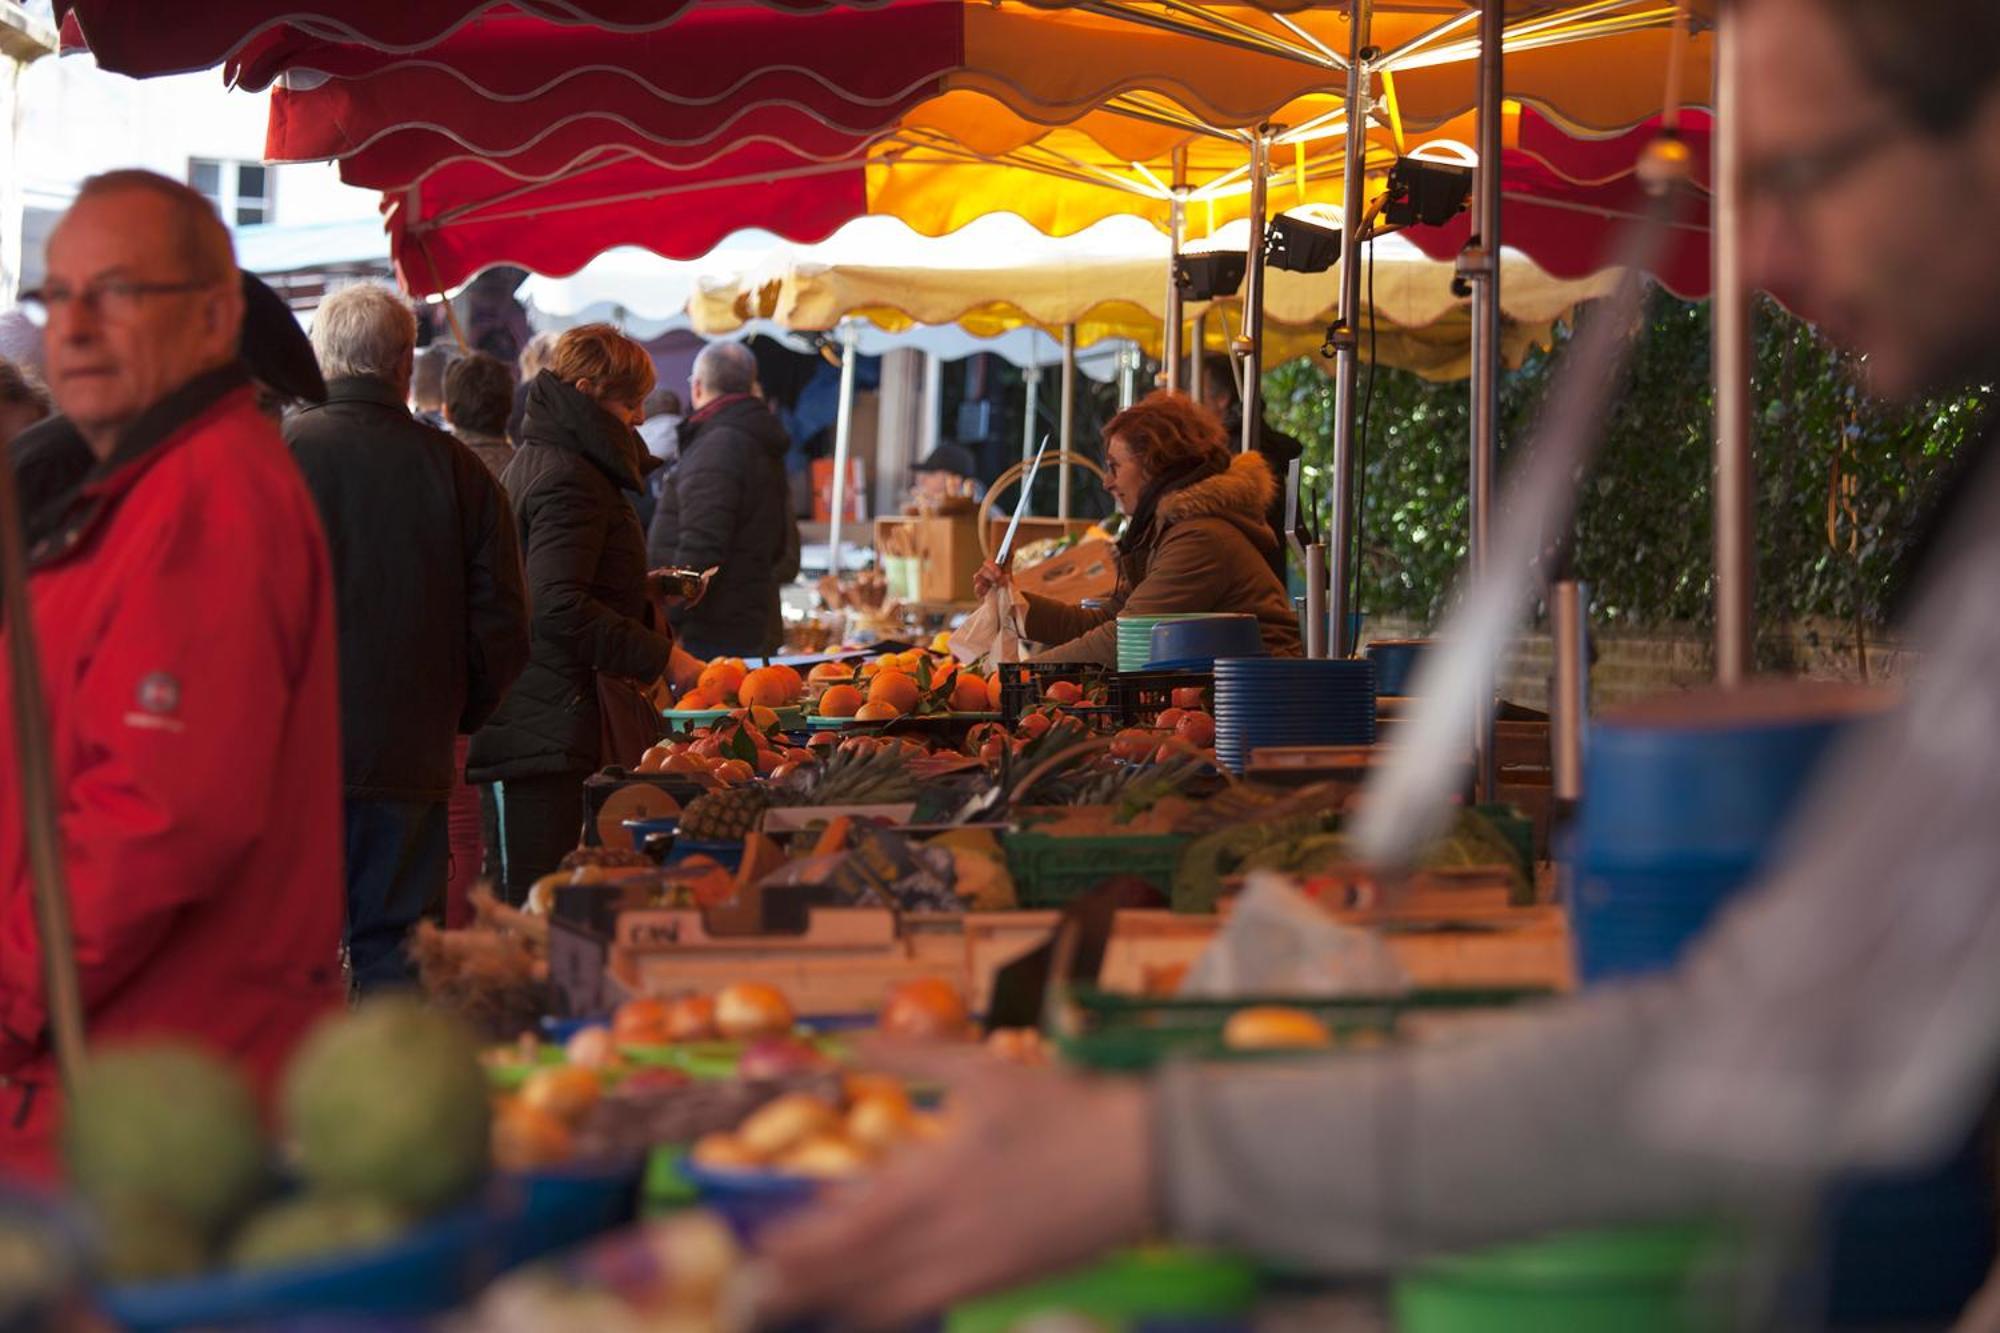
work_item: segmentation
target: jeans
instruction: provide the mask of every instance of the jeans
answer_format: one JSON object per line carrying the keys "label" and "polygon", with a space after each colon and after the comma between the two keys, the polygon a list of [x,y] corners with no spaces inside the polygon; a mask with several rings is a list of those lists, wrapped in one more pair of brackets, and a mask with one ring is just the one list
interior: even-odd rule
{"label": "jeans", "polygon": [[521,906],[536,880],[557,870],[563,857],[579,845],[583,819],[582,787],[592,770],[507,780],[496,783],[502,896],[510,905]]}
{"label": "jeans", "polygon": [[446,803],[350,799],[345,803],[347,872],[347,940],[355,987],[364,994],[377,989],[415,984],[415,970],[403,952],[405,937],[423,915],[442,911],[446,885],[448,852]]}

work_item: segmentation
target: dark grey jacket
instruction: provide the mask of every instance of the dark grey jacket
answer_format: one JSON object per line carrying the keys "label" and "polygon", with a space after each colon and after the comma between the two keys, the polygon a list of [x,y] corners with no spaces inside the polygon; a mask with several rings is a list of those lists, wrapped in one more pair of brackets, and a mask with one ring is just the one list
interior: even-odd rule
{"label": "dark grey jacket", "polygon": [[596,672],[650,680],[665,671],[672,640],[650,623],[645,542],[630,498],[639,488],[639,441],[632,430],[573,387],[545,371],[529,384],[522,443],[501,479],[520,529],[533,612],[531,659],[516,688],[471,744],[468,771],[474,782],[590,771],[600,766],[600,720],[596,697]]}
{"label": "dark grey jacket", "polygon": [[499,487],[484,465],[452,436],[414,420],[391,385],[373,377],[332,380],[327,402],[300,410],[284,423],[284,434],[319,508],[331,554],[337,602],[345,781],[350,798],[442,801],[456,783],[453,737],[483,725],[520,674],[528,656],[527,611],[516,528]]}
{"label": "dark grey jacket", "polygon": [[680,457],[661,494],[649,535],[649,555],[654,567],[720,568],[700,604],[677,616],[676,623],[690,650],[698,655],[757,656],[776,652],[784,637],[778,589],[797,572],[785,568],[796,539],[784,459],[790,443],[780,422],[762,401],[745,397],[726,400],[681,424]]}

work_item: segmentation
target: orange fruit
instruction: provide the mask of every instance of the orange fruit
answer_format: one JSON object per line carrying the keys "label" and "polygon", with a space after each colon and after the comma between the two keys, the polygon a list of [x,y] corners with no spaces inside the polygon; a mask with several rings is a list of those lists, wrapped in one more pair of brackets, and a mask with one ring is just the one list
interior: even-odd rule
{"label": "orange fruit", "polygon": [[959,675],[953,682],[950,700],[951,710],[961,712],[977,712],[988,711],[991,696],[986,680],[967,671]]}
{"label": "orange fruit", "polygon": [[868,697],[870,703],[885,704],[894,708],[899,715],[911,712],[917,707],[921,697],[916,681],[901,671],[885,669],[877,673],[870,685]]}
{"label": "orange fruit", "polygon": [[851,683],[854,676],[853,668],[842,662],[824,662],[813,666],[808,679],[816,683]]}
{"label": "orange fruit", "polygon": [[861,706],[854,715],[856,720],[865,722],[894,720],[904,714],[892,704],[872,701]]}
{"label": "orange fruit", "polygon": [[792,692],[794,700],[804,693],[806,681],[794,667],[782,664],[773,664],[764,670],[777,673],[789,682]]}
{"label": "orange fruit", "polygon": [[776,708],[788,706],[796,702],[803,688],[803,683],[789,668],[765,667],[749,672],[739,683],[737,690],[739,700],[743,705]]}
{"label": "orange fruit", "polygon": [[840,684],[829,687],[819,701],[819,712],[824,717],[843,718],[854,717],[864,702],[861,691],[851,685]]}
{"label": "orange fruit", "polygon": [[989,711],[1000,711],[1002,707],[1002,679],[1000,674],[997,670],[987,681],[989,696]]}
{"label": "orange fruit", "polygon": [[697,682],[698,691],[705,692],[721,700],[728,700],[735,697],[747,674],[741,662],[731,659],[719,659],[711,661],[702,671]]}
{"label": "orange fruit", "polygon": [[715,709],[722,706],[720,698],[713,692],[698,686],[695,690],[689,692],[681,697],[676,703],[676,709],[688,711]]}
{"label": "orange fruit", "polygon": [[871,659],[862,664],[857,674],[859,679],[870,679],[881,671],[889,663],[887,658],[881,659]]}

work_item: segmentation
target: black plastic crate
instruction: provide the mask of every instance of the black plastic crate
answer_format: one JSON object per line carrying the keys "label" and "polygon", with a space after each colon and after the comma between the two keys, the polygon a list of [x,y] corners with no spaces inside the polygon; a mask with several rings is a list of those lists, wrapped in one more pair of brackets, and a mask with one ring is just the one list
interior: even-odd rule
{"label": "black plastic crate", "polygon": [[[1002,721],[1011,727],[1025,713],[1045,703],[1045,688],[1059,681],[1072,681],[1084,690],[1086,703],[1063,705],[1081,719],[1097,719],[1114,724],[1119,716],[1115,693],[1115,673],[1108,667],[1091,663],[1008,663],[1000,665]],[[1101,703],[1088,702],[1094,697],[1102,699]]]}
{"label": "black plastic crate", "polygon": [[1162,712],[1172,706],[1172,695],[1178,689],[1199,688],[1203,693],[1202,710],[1213,714],[1213,673],[1202,671],[1146,671],[1117,673],[1113,683],[1113,698],[1119,712],[1121,725],[1128,727],[1150,727]]}

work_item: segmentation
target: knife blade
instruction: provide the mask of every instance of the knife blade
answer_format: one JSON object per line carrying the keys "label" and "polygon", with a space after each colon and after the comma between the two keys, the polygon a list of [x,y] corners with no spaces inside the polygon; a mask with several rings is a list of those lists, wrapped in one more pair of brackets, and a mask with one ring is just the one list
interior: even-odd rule
{"label": "knife blade", "polygon": [[1032,485],[1051,442],[1051,435],[1045,434],[1035,455],[1021,482],[1021,492],[1011,519],[995,558],[995,564],[1004,569],[1009,565],[1013,551],[1013,545],[1019,525],[1030,503]]}

